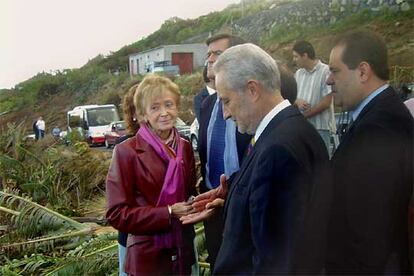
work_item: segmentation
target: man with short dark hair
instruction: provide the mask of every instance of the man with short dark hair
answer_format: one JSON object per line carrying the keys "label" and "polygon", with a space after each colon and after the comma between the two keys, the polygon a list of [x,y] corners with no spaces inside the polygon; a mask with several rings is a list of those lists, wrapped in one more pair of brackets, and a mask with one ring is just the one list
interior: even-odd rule
{"label": "man with short dark hair", "polygon": [[330,150],[330,145],[331,135],[336,132],[331,88],[326,84],[326,80],[329,74],[329,67],[316,58],[315,51],[312,45],[306,41],[297,41],[293,47],[293,60],[299,68],[294,75],[297,82],[298,92],[296,104],[305,117],[311,122],[318,131],[324,141],[329,152]]}
{"label": "man with short dark hair", "polygon": [[393,88],[388,83],[389,74],[386,45],[382,38],[371,32],[360,31],[347,34],[341,38],[331,52],[329,66],[331,72],[327,83],[336,87],[334,98],[339,101],[344,109],[352,113],[352,124],[344,136],[332,159],[334,192],[333,203],[330,224],[328,230],[328,246],[326,270],[328,274],[365,275],[397,275],[404,274],[411,275],[412,271],[408,251],[408,208],[413,189],[413,119]]}

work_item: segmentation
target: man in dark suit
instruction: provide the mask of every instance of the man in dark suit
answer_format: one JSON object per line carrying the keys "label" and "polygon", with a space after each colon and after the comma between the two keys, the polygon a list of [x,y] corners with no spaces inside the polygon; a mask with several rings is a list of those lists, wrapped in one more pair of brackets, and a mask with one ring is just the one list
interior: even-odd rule
{"label": "man in dark suit", "polygon": [[329,202],[329,176],[327,171],[328,155],[322,140],[314,128],[297,109],[280,95],[280,73],[277,65],[271,56],[253,44],[244,44],[227,49],[218,59],[214,67],[218,95],[223,105],[223,113],[226,119],[230,118],[237,123],[238,132],[252,135],[254,139],[242,164],[240,169],[229,182],[230,188],[226,198],[224,211],[225,221],[223,240],[216,262],[214,274],[277,274],[298,273],[307,274],[320,272],[324,261],[323,251],[326,232],[326,221]]}
{"label": "man in dark suit", "polygon": [[200,112],[202,103],[206,97],[207,98],[210,95],[215,93],[215,91],[214,80],[210,80],[207,76],[207,65],[206,65],[203,70],[203,79],[205,83],[205,87],[198,92],[194,97],[193,102],[193,106],[196,117],[197,120],[200,121]]}
{"label": "man in dark suit", "polygon": [[[225,174],[229,177],[238,170],[243,156],[251,137],[237,132],[234,122],[224,120],[217,96],[215,92],[203,100],[200,111],[199,128],[199,139],[198,148],[200,157],[202,181],[200,184],[200,192],[205,192],[215,188],[220,184],[219,178],[221,174]],[[241,38],[228,34],[219,34],[209,38],[206,42],[208,47],[207,60],[207,77],[214,83],[215,74],[212,68],[217,59],[227,48],[244,42]],[[222,216],[218,215],[204,221],[207,250],[209,254],[208,261],[212,269],[214,268],[215,260],[222,241],[223,221]]]}
{"label": "man in dark suit", "polygon": [[341,102],[344,109],[352,112],[353,123],[345,134],[332,159],[334,191],[331,217],[328,230],[328,246],[326,270],[328,274],[341,274],[352,275],[411,274],[410,261],[408,254],[408,207],[413,186],[413,120],[395,91],[387,82],[389,75],[386,46],[382,38],[373,33],[360,31],[348,34],[341,38],[331,52],[329,65],[331,73],[326,83],[336,86],[335,101]]}

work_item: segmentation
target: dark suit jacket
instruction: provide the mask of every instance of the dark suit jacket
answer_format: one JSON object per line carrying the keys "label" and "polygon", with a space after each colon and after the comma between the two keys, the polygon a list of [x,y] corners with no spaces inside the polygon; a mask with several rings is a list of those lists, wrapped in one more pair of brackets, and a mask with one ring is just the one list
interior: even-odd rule
{"label": "dark suit jacket", "polygon": [[324,259],[323,252],[329,201],[328,153],[321,138],[315,129],[293,105],[284,109],[273,118],[256,143],[252,151],[244,160],[241,168],[232,181],[225,205],[225,225],[222,245],[216,263],[215,274],[237,274],[241,275],[256,274],[282,274],[297,273],[305,275],[320,272]]}
{"label": "dark suit jacket", "polygon": [[[202,181],[200,185],[201,191],[203,192],[207,190],[207,188],[204,181],[206,174],[205,166],[207,162],[207,131],[209,122],[214,105],[217,99],[217,93],[209,96],[204,100],[202,104],[199,125],[199,154],[200,158],[201,168]],[[239,162],[241,164],[244,155],[252,136],[245,134],[241,134],[236,129],[236,139]]]}
{"label": "dark suit jacket", "polygon": [[199,122],[200,122],[200,114],[201,106],[205,98],[207,98],[209,95],[207,88],[208,87],[204,87],[203,89],[197,93],[195,97],[194,95],[193,104],[193,106],[196,117]]}
{"label": "dark suit jacket", "polygon": [[407,109],[398,97],[393,88],[389,87],[370,102],[362,111],[343,138],[332,159],[333,173],[335,189],[329,233],[329,249],[327,263],[327,273],[356,274],[373,274],[378,275],[390,270],[409,272],[407,249],[408,245],[407,236],[408,203],[412,193],[413,177],[413,121]]}

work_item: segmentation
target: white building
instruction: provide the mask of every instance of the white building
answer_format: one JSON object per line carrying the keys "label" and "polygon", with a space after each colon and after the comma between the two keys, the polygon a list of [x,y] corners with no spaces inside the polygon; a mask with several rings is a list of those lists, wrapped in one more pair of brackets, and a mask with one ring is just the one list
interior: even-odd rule
{"label": "white building", "polygon": [[129,55],[129,71],[131,75],[144,74],[149,72],[153,72],[154,65],[160,64],[167,65],[178,65],[180,74],[191,73],[196,69],[203,66],[206,59],[207,47],[204,43],[195,43],[192,44],[163,45],[149,50]]}

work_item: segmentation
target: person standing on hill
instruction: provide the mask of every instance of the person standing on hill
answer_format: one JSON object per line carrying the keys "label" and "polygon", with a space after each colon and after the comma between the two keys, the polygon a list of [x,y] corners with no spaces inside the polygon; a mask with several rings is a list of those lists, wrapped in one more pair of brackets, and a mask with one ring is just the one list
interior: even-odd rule
{"label": "person standing on hill", "polygon": [[35,136],[36,142],[39,138],[39,131],[37,125],[37,121],[36,119],[33,123],[32,128]]}
{"label": "person standing on hill", "polygon": [[43,139],[44,138],[45,130],[45,122],[42,117],[43,116],[40,116],[36,123],[36,126],[38,130],[38,137],[39,139]]}
{"label": "person standing on hill", "polygon": [[336,129],[334,117],[333,100],[330,86],[326,84],[329,73],[329,67],[316,58],[315,51],[312,45],[306,41],[297,41],[293,47],[293,60],[299,68],[294,75],[297,82],[298,95],[297,96],[296,105],[303,114],[317,130],[324,141],[328,151],[331,153],[330,148],[330,141],[331,135],[335,133]]}

